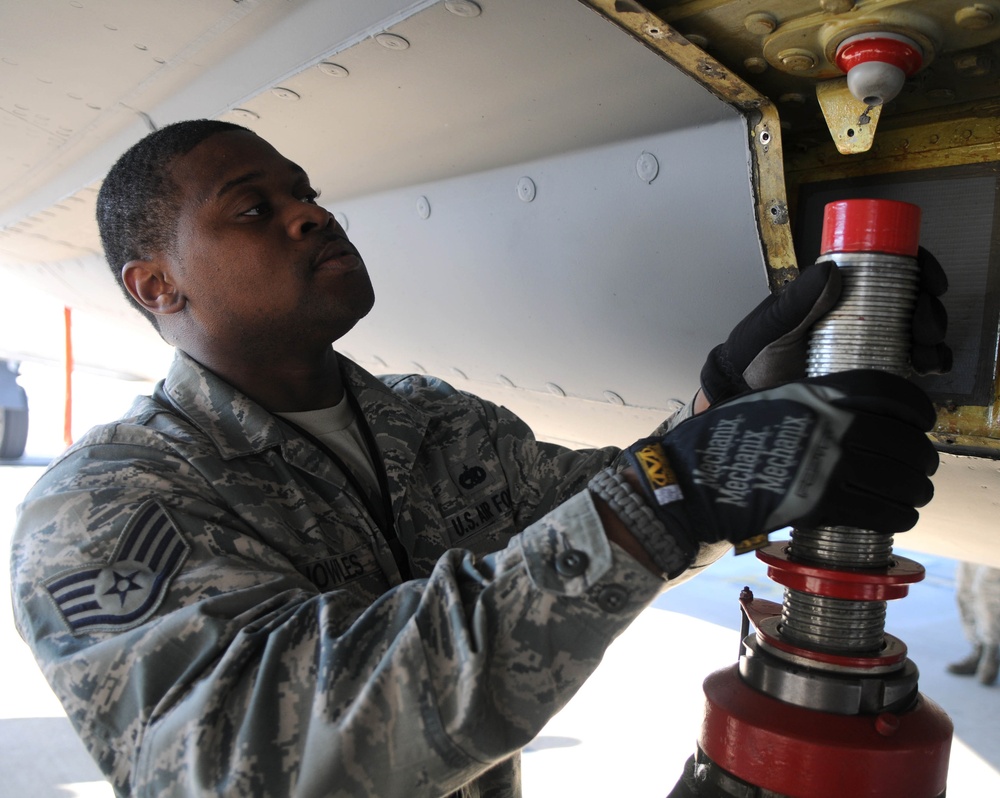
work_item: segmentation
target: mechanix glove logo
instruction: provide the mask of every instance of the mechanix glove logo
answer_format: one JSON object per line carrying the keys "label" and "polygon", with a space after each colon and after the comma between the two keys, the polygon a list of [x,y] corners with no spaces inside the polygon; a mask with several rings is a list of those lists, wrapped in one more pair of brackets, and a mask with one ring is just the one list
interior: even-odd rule
{"label": "mechanix glove logo", "polygon": [[646,479],[658,504],[662,505],[681,500],[683,496],[676,475],[671,467],[661,443],[657,441],[648,441],[633,452],[636,462]]}
{"label": "mechanix glove logo", "polygon": [[[801,462],[803,449],[814,427],[815,415],[807,412],[796,413],[794,407],[788,407],[787,414],[757,428],[752,428],[754,421],[749,424],[745,413],[718,422],[712,430],[707,445],[695,452],[697,460],[691,476],[694,484],[714,491],[716,503],[744,509],[750,506],[755,491],[765,491],[784,498]],[[811,480],[806,478],[798,488],[797,495],[805,495]]]}
{"label": "mechanix glove logo", "polygon": [[807,511],[825,457],[835,444],[830,438],[828,425],[808,408],[794,403],[781,402],[767,407],[766,417],[739,411],[735,416],[720,419],[711,431],[706,445],[695,450],[691,480],[702,492],[702,496],[713,503],[713,515],[725,517],[736,511],[744,517],[733,519],[733,530],[739,529],[741,521],[768,511],[763,530],[745,537],[731,531],[726,536],[733,536],[739,554],[767,544],[766,532],[781,525],[782,512],[789,516],[799,511]]}
{"label": "mechanix glove logo", "polygon": [[146,502],[135,514],[123,532],[112,555],[107,562],[100,562],[57,575],[44,584],[63,618],[74,634],[98,631],[122,631],[139,625],[149,617],[160,604],[168,586],[190,551],[190,546],[183,538],[165,509],[157,502]]}

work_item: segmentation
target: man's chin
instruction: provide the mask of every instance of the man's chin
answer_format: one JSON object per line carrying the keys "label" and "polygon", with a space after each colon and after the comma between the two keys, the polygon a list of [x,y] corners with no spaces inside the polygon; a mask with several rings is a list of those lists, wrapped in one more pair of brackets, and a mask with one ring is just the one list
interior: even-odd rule
{"label": "man's chin", "polygon": [[365,305],[355,309],[354,318],[344,318],[341,327],[334,340],[338,340],[349,332],[370,313],[374,305],[374,300]]}

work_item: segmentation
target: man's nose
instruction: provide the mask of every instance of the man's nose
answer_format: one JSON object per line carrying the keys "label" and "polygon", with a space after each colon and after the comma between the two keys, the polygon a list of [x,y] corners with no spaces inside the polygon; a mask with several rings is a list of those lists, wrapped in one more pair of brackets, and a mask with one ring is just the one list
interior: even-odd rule
{"label": "man's nose", "polygon": [[303,237],[313,231],[327,227],[331,224],[333,217],[331,213],[321,206],[311,202],[301,201],[294,201],[289,203],[287,212],[286,225],[290,236],[297,239]]}

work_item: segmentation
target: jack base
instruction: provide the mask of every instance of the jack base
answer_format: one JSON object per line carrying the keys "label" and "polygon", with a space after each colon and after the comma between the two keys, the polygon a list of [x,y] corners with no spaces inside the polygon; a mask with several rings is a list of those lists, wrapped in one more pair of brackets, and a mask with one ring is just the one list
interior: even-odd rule
{"label": "jack base", "polygon": [[[696,770],[710,762],[731,777],[733,786],[743,783],[738,792],[724,792],[725,780],[716,783],[710,796],[787,796],[791,798],[938,798],[945,794],[953,725],[944,710],[918,692],[912,708],[898,713],[843,715],[802,708],[773,698],[747,685],[740,677],[736,664],[711,675],[705,680],[706,709],[699,742],[699,753],[708,759],[695,764],[695,774],[705,780],[708,772]],[[760,792],[746,792],[748,785]]]}

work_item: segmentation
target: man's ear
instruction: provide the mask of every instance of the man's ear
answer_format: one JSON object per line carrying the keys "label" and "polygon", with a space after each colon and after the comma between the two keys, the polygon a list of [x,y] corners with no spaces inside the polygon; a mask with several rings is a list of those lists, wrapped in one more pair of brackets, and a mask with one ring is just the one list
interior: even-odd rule
{"label": "man's ear", "polygon": [[186,304],[186,299],[172,280],[169,274],[162,266],[157,258],[150,261],[131,260],[122,267],[122,277],[125,287],[136,301],[150,312],[159,315],[167,315],[179,312]]}

